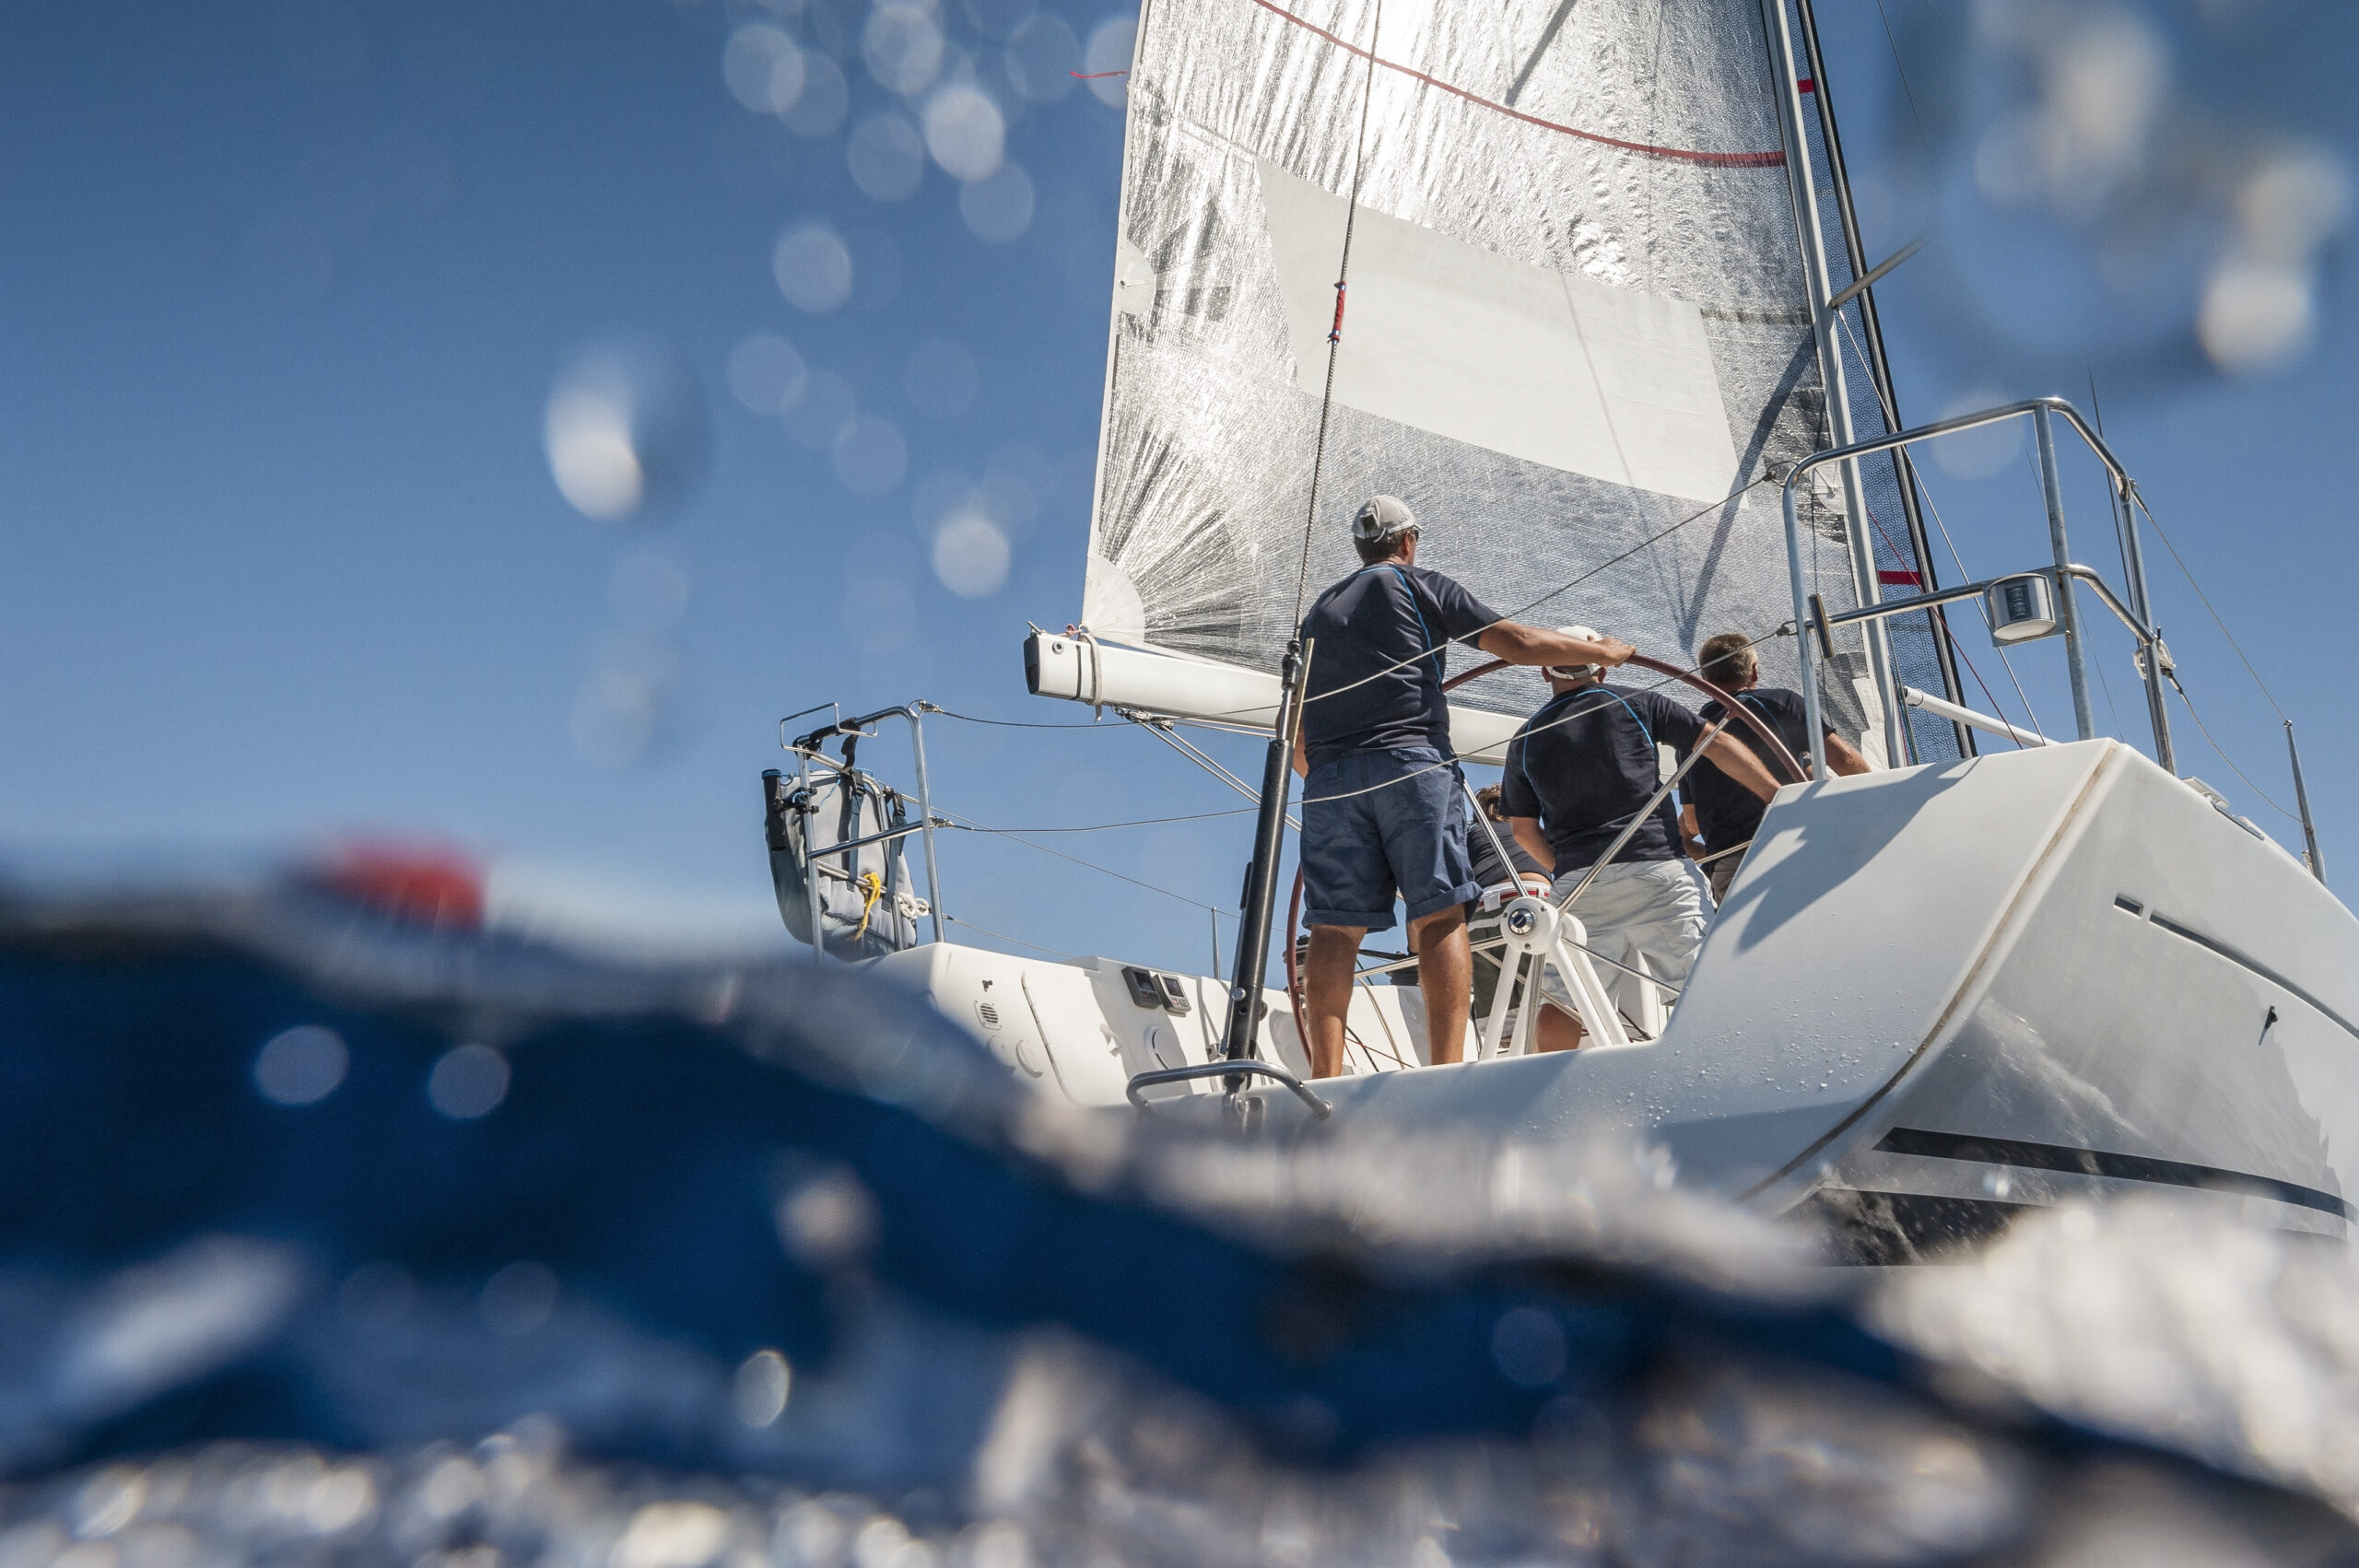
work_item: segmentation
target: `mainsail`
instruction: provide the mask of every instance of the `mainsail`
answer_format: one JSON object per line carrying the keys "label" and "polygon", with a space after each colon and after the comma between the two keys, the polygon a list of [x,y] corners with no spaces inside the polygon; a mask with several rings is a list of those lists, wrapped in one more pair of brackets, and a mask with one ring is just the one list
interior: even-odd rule
{"label": "mainsail", "polygon": [[[1501,612],[1542,625],[1584,622],[1673,658],[1721,630],[1761,637],[1766,680],[1796,679],[1791,640],[1769,637],[1793,614],[1775,477],[1830,443],[1767,40],[1758,0],[1507,0],[1478,12],[1416,0],[1146,0],[1132,76],[1108,389],[1083,618],[1097,638],[1271,672],[1293,630],[1347,217],[1353,239],[1307,573],[1311,594],[1355,566],[1344,523],[1370,492],[1402,495],[1426,524],[1422,560],[1457,578]],[[1856,602],[1841,494],[1832,488],[1804,497],[1807,568],[1830,606]],[[1856,653],[1825,681],[1829,717],[1853,734],[1874,725],[1865,663]],[[1456,700],[1496,712],[1528,712],[1544,694],[1520,671],[1474,683]]]}

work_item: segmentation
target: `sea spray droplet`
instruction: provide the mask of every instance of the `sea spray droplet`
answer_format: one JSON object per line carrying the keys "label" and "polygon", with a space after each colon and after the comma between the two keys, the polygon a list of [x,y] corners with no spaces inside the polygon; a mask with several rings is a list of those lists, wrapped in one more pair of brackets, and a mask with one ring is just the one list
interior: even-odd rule
{"label": "sea spray droplet", "polygon": [[708,450],[705,405],[693,371],[677,351],[651,339],[626,339],[592,345],[575,357],[557,379],[545,411],[543,435],[552,476],[565,499],[584,516],[602,522],[628,521],[683,499],[700,479]]}

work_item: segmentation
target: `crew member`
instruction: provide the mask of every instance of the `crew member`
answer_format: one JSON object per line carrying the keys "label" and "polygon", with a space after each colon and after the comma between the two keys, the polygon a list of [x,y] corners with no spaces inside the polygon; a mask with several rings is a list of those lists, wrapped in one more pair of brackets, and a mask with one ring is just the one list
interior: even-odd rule
{"label": "crew member", "polygon": [[[1708,731],[1696,715],[1660,693],[1604,685],[1599,663],[1555,663],[1545,671],[1554,696],[1520,728],[1507,753],[1502,799],[1516,837],[1555,876],[1554,897],[1565,897],[1659,790],[1659,743],[1692,750]],[[1677,825],[1667,795],[1569,908],[1585,925],[1590,948],[1619,959],[1626,942],[1644,956],[1649,972],[1673,988],[1684,985],[1702,943],[1707,920],[1700,890],[1682,860]],[[1766,802],[1778,784],[1749,749],[1724,730],[1705,747],[1706,763]],[[1538,1048],[1554,1051],[1577,1046],[1585,1030],[1570,1013],[1570,989],[1550,965],[1542,990],[1558,1008],[1543,1008]],[[1568,640],[1587,641],[1594,635],[1579,626],[1562,629]]]}
{"label": "crew member", "polygon": [[1470,963],[1463,907],[1481,894],[1469,861],[1464,788],[1451,750],[1442,678],[1449,642],[1464,641],[1512,664],[1579,661],[1619,666],[1635,649],[1615,638],[1547,632],[1504,620],[1449,578],[1415,565],[1422,531],[1409,508],[1397,497],[1378,495],[1358,510],[1351,533],[1363,568],[1321,593],[1301,624],[1309,661],[1296,769],[1306,778],[1301,856],[1310,942],[1305,979],[1313,1076],[1340,1073],[1356,956],[1367,931],[1391,929],[1396,895],[1405,902],[1411,951],[1418,956],[1432,1064],[1459,1062],[1469,1013]]}
{"label": "crew member", "polygon": [[[1699,859],[1708,875],[1715,903],[1724,900],[1766,808],[1762,801],[1712,768],[1697,767],[1684,780],[1689,802],[1683,813],[1688,837],[1700,840],[1705,852]],[[1798,760],[1808,758],[1806,702],[1798,692],[1759,686],[1759,661],[1751,638],[1731,631],[1709,638],[1699,649],[1699,672],[1770,724]],[[1837,775],[1851,776],[1871,770],[1867,759],[1829,727],[1825,731],[1828,768]],[[1779,783],[1799,782],[1778,758],[1762,758]],[[1727,710],[1716,700],[1701,710],[1707,721],[1721,718]]]}

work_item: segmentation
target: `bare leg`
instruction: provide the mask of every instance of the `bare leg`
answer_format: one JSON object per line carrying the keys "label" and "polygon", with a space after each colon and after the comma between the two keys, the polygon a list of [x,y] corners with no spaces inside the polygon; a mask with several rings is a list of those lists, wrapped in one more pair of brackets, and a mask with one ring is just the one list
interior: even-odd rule
{"label": "bare leg", "polygon": [[1345,1018],[1351,1000],[1354,970],[1366,929],[1316,925],[1310,927],[1309,951],[1304,975],[1305,1005],[1310,1038],[1306,1042],[1313,1078],[1335,1077],[1342,1072],[1345,1035]]}
{"label": "bare leg", "polygon": [[1409,923],[1410,944],[1418,960],[1418,978],[1426,1007],[1431,1065],[1461,1062],[1469,1014],[1471,993],[1471,956],[1462,906],[1453,906]]}
{"label": "bare leg", "polygon": [[1537,1051],[1545,1052],[1578,1049],[1585,1037],[1585,1028],[1577,1018],[1550,1003],[1534,999],[1527,989],[1527,1005],[1540,1005],[1537,1033]]}

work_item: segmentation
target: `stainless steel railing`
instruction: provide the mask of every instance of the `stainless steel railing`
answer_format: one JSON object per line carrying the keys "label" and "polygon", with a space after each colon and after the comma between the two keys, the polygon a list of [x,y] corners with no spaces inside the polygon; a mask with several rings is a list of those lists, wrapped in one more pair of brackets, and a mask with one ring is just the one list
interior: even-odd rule
{"label": "stainless steel railing", "polygon": [[[2165,669],[2152,616],[2135,516],[2133,482],[2095,428],[2064,399],[2050,396],[2032,399],[1820,451],[1798,463],[1783,483],[1782,506],[1795,617],[1799,638],[1813,776],[1825,777],[1824,728],[1814,653],[1832,661],[1831,629],[1850,623],[1873,623],[1984,593],[2005,577],[1895,600],[1882,600],[1872,578],[1865,586],[1866,603],[1851,610],[1828,614],[1804,576],[1797,488],[1814,469],[2017,418],[2032,420],[2053,564],[2036,572],[2051,579],[2066,652],[2079,739],[2096,736],[2075,585],[2087,584],[2141,642],[2155,760],[2177,773],[2164,691]],[[2071,560],[2052,425],[2058,415],[2068,421],[2107,471],[2115,502],[2128,595],[2126,604],[2094,569]],[[1888,672],[1880,672],[1880,685],[1897,689]]]}

